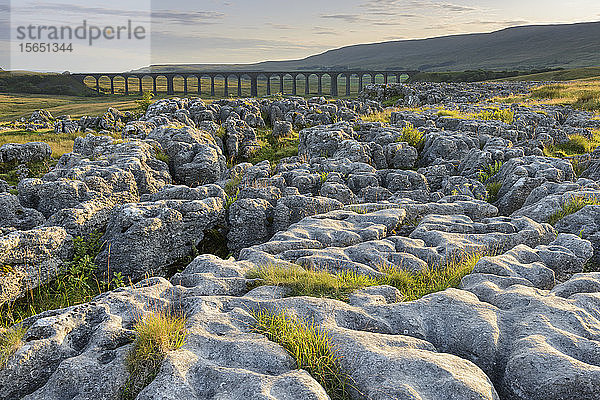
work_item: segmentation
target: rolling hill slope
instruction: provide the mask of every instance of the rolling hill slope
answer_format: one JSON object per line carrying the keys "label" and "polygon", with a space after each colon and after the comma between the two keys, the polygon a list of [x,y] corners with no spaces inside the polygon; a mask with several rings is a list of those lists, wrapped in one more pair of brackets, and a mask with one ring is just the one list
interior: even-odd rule
{"label": "rolling hill slope", "polygon": [[415,69],[426,71],[456,71],[478,69],[503,69],[524,70],[553,67],[576,68],[600,65],[600,22],[574,24],[522,26],[509,28],[489,33],[467,34],[416,40],[407,40],[348,46],[298,60],[265,62],[254,64],[222,65],[193,64],[179,65],[154,65],[153,70],[165,72],[170,71],[225,69],[234,70],[238,69],[271,71],[331,68]]}

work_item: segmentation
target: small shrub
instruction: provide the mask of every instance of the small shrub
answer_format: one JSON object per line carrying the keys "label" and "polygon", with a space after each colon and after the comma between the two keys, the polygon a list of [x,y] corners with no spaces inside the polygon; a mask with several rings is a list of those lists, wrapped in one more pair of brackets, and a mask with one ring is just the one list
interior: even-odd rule
{"label": "small shrub", "polygon": [[419,151],[421,151],[424,145],[424,135],[410,123],[407,123],[402,129],[401,136],[396,140],[399,142],[406,142],[410,145],[414,147]]}
{"label": "small shrub", "polygon": [[503,164],[503,162],[495,161],[495,163],[491,165],[489,165],[485,168],[479,171],[478,179],[481,183],[485,183],[488,181],[498,173]]}
{"label": "small shrub", "polygon": [[488,193],[488,196],[487,201],[490,203],[495,203],[498,199],[498,194],[502,186],[502,182],[495,181],[487,184],[486,185],[486,189]]}
{"label": "small shrub", "polygon": [[561,220],[567,216],[575,213],[579,211],[588,205],[600,205],[600,201],[595,197],[573,197],[562,205],[560,209],[551,215],[548,219],[548,224],[554,225]]}
{"label": "small shrub", "polygon": [[149,107],[153,102],[152,100],[154,96],[154,94],[153,93],[148,91],[144,91],[140,100],[136,101],[138,105],[138,109],[142,114],[146,113]]}
{"label": "small shrub", "polygon": [[184,345],[187,333],[185,326],[186,320],[182,317],[177,317],[168,312],[161,311],[153,314],[140,320],[135,326],[135,340],[132,348],[126,358],[126,364],[129,376],[121,394],[121,400],[133,400],[156,376],[168,352],[178,349]]}
{"label": "small shrub", "polygon": [[252,315],[256,321],[253,331],[266,336],[270,340],[281,345],[295,361],[298,369],[304,369],[323,387],[332,400],[349,400],[349,379],[343,372],[339,364],[339,359],[335,352],[328,332],[312,323],[300,320],[295,317],[288,315],[283,311],[278,313],[266,311],[256,311]]}
{"label": "small shrub", "polygon": [[27,330],[23,327],[13,327],[0,332],[0,369],[4,368],[4,367],[10,358],[18,349],[21,345],[22,340]]}

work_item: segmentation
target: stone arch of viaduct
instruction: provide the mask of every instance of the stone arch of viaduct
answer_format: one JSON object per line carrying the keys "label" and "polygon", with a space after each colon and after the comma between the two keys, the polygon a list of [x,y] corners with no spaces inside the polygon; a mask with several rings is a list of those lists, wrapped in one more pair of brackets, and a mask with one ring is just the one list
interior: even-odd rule
{"label": "stone arch of viaduct", "polygon": [[[311,91],[311,77],[316,77],[317,92],[319,95],[326,94],[333,96],[339,96],[338,86],[340,78],[345,81],[345,95],[351,95],[351,78],[358,78],[359,89],[363,87],[365,83],[375,83],[376,76],[382,76],[385,84],[393,77],[398,83],[402,76],[415,76],[420,71],[380,70],[353,70],[333,71],[322,70],[318,71],[300,71],[278,72],[256,71],[225,71],[203,72],[151,73],[136,72],[126,73],[91,73],[71,74],[71,77],[85,84],[86,79],[95,79],[95,91],[101,93],[100,80],[104,78],[110,80],[110,87],[106,90],[116,95],[115,80],[124,80],[124,94],[137,93],[143,93],[143,79],[151,79],[154,94],[158,93],[158,81],[166,79],[166,94],[171,95],[176,94],[174,82],[176,78],[183,79],[183,93],[187,95],[189,91],[188,80],[197,79],[197,94],[210,93],[211,97],[216,95],[215,79],[220,78],[224,83],[223,94],[227,97],[230,93],[230,83],[232,79],[237,82],[237,96],[242,97],[242,79],[250,79],[250,94],[253,98],[258,96],[258,83],[259,79],[266,81],[266,94],[271,95],[274,89],[280,93],[298,95],[298,79],[304,79],[304,94],[308,95]],[[286,78],[290,80],[292,84],[290,93],[285,93],[284,82]],[[324,93],[323,78],[330,79],[329,93]],[[202,79],[210,79],[209,88],[203,88]],[[279,87],[273,88],[272,81],[276,77]],[[131,80],[137,83],[132,84]]]}

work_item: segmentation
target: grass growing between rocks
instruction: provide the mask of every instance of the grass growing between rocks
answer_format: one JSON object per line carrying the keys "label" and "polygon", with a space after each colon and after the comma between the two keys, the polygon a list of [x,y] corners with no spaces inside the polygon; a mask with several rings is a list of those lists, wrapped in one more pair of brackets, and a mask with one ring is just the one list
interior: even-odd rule
{"label": "grass growing between rocks", "polygon": [[24,297],[10,303],[0,306],[0,326],[8,327],[25,319],[48,310],[60,309],[87,302],[100,294],[118,287],[123,286],[123,279],[120,274],[115,274],[111,282],[105,283],[96,278],[94,260],[100,251],[103,244],[101,241],[102,233],[94,233],[87,240],[79,237],[74,240],[74,257],[66,266],[63,272],[53,280],[29,291]]}
{"label": "grass growing between rocks", "polygon": [[322,297],[344,301],[348,301],[349,295],[357,289],[373,286],[386,285],[394,286],[403,294],[405,302],[418,299],[426,295],[444,290],[453,287],[457,287],[463,277],[471,273],[476,263],[483,257],[492,253],[490,252],[478,252],[457,257],[441,266],[431,266],[419,272],[409,272],[397,267],[383,267],[379,270],[385,274],[379,277],[372,277],[356,273],[352,271],[345,271],[334,274],[324,271],[293,269],[272,265],[266,266],[249,272],[246,278],[258,280],[252,286],[256,287],[264,285],[285,287],[288,291],[287,296],[299,296]]}
{"label": "grass growing between rocks", "polygon": [[498,199],[498,194],[500,190],[502,187],[502,183],[498,181],[494,181],[487,184],[486,185],[486,189],[488,193],[487,202],[491,203],[495,203]]}
{"label": "grass growing between rocks", "polygon": [[498,194],[503,184],[497,180],[494,180],[494,178],[504,163],[497,161],[493,164],[489,165],[485,168],[479,171],[478,180],[482,183],[486,185],[486,189],[488,193],[487,201],[490,203],[496,202],[498,198]]}
{"label": "grass growing between rocks", "polygon": [[[26,178],[37,178],[41,177],[47,173],[57,164],[58,160],[56,159],[49,159],[51,160],[37,162],[33,162],[26,164],[27,169]],[[0,163],[0,179],[5,180],[9,185],[16,186],[20,179],[19,177],[18,164],[14,162],[10,163]]]}
{"label": "grass growing between rocks", "polygon": [[298,134],[294,131],[292,137],[274,138],[270,129],[258,129],[257,132],[258,140],[261,148],[249,158],[245,161],[256,164],[267,159],[272,164],[278,163],[281,159],[298,155],[298,145],[299,141]]}
{"label": "grass growing between rocks", "polygon": [[[75,138],[87,136],[84,132],[66,133],[55,133],[53,129],[46,129],[33,132],[25,131],[21,129],[12,129],[8,130],[0,131],[0,146],[9,143],[17,143],[21,144],[31,142],[44,142],[48,144],[52,150],[52,157],[56,159],[60,158],[63,154],[72,152]],[[120,133],[116,132],[111,134],[113,138],[118,139],[120,138]]]}
{"label": "grass growing between rocks", "polygon": [[495,120],[503,122],[510,124],[514,121],[514,114],[511,110],[507,109],[500,109],[494,107],[475,113],[470,113],[462,112],[459,110],[453,110],[441,109],[435,114],[441,117],[447,117],[463,119],[476,120]]}
{"label": "grass growing between rocks", "polygon": [[498,101],[509,104],[514,103],[525,103],[529,105],[569,105],[580,110],[596,112],[600,111],[600,79],[595,78],[593,79],[584,79],[558,84],[552,84],[539,87],[532,90],[529,94],[521,96],[515,96],[497,99]]}
{"label": "grass growing between rocks", "polygon": [[489,254],[482,252],[478,252],[458,257],[439,267],[431,266],[417,273],[412,273],[396,267],[390,268],[381,268],[386,275],[379,279],[379,284],[384,284],[396,287],[404,295],[404,301],[411,301],[419,299],[426,295],[442,291],[446,289],[458,287],[463,277],[471,273],[479,260]]}
{"label": "grass growing between rocks", "polygon": [[487,167],[479,171],[478,179],[481,183],[485,183],[495,176],[499,171],[503,164],[503,162],[495,161],[495,163],[487,166]]}
{"label": "grass growing between rocks", "polygon": [[416,148],[419,152],[423,149],[425,142],[424,134],[412,125],[413,124],[408,123],[402,128],[401,135],[397,140],[399,142],[406,142],[410,145]]}
{"label": "grass growing between rocks", "polygon": [[26,332],[26,329],[22,327],[13,327],[0,332],[0,369],[4,368],[4,367],[10,358],[18,349],[22,345],[22,340]]}
{"label": "grass growing between rocks", "polygon": [[579,211],[588,205],[600,205],[600,200],[595,197],[573,197],[564,203],[559,210],[552,214],[548,219],[548,224],[554,225],[561,220],[567,216],[575,213]]}
{"label": "grass growing between rocks", "polygon": [[293,269],[270,265],[250,272],[247,276],[248,279],[257,279],[261,281],[256,286],[268,285],[269,286],[283,286],[289,290],[288,296],[305,296],[330,298],[343,301],[348,301],[348,296],[354,291],[361,288],[377,285],[377,280],[365,275],[361,275],[351,271],[346,271],[336,274],[332,274],[326,271],[305,270],[301,268]]}
{"label": "grass growing between rocks", "polygon": [[391,119],[391,114],[396,111],[398,110],[396,109],[387,109],[383,111],[361,116],[360,119],[364,122],[377,122],[390,123]]}
{"label": "grass growing between rocks", "polygon": [[543,151],[545,156],[549,157],[562,158],[578,155],[586,154],[594,151],[598,147],[600,146],[600,131],[594,131],[589,137],[578,134],[569,135],[567,142],[562,143],[555,145],[549,145],[544,147]]}
{"label": "grass growing between rocks", "polygon": [[332,400],[349,400],[349,379],[342,371],[328,332],[318,327],[313,323],[302,321],[293,316],[287,315],[284,311],[278,312],[264,311],[251,313],[256,321],[253,331],[265,335],[268,339],[281,345],[296,362],[297,368],[306,370],[325,390]]}
{"label": "grass growing between rocks", "polygon": [[177,350],[184,345],[187,334],[185,318],[176,316],[169,312],[162,311],[153,314],[140,320],[135,326],[135,340],[132,348],[125,359],[129,376],[120,396],[120,400],[133,400],[149,384],[154,380],[159,371],[161,365],[169,351]]}

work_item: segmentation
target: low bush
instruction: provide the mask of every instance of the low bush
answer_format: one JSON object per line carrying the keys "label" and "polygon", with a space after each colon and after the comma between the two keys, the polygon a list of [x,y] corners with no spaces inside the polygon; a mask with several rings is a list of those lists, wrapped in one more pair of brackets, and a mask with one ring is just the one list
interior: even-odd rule
{"label": "low bush", "polygon": [[133,400],[149,384],[154,380],[168,352],[178,349],[184,345],[187,333],[185,326],[186,322],[185,318],[175,316],[172,312],[160,311],[141,319],[135,326],[135,340],[132,348],[126,358],[126,364],[129,376],[121,394],[121,400]]}
{"label": "low bush", "polygon": [[149,107],[153,102],[154,95],[152,92],[148,91],[144,91],[140,100],[135,101],[138,105],[138,110],[140,113],[145,115]]}
{"label": "low bush", "polygon": [[325,390],[332,400],[349,400],[349,380],[340,368],[339,359],[336,355],[328,332],[310,323],[289,315],[284,312],[273,312],[264,310],[252,313],[256,323],[252,330],[266,336],[270,340],[281,345],[295,361],[297,368],[306,370]]}

